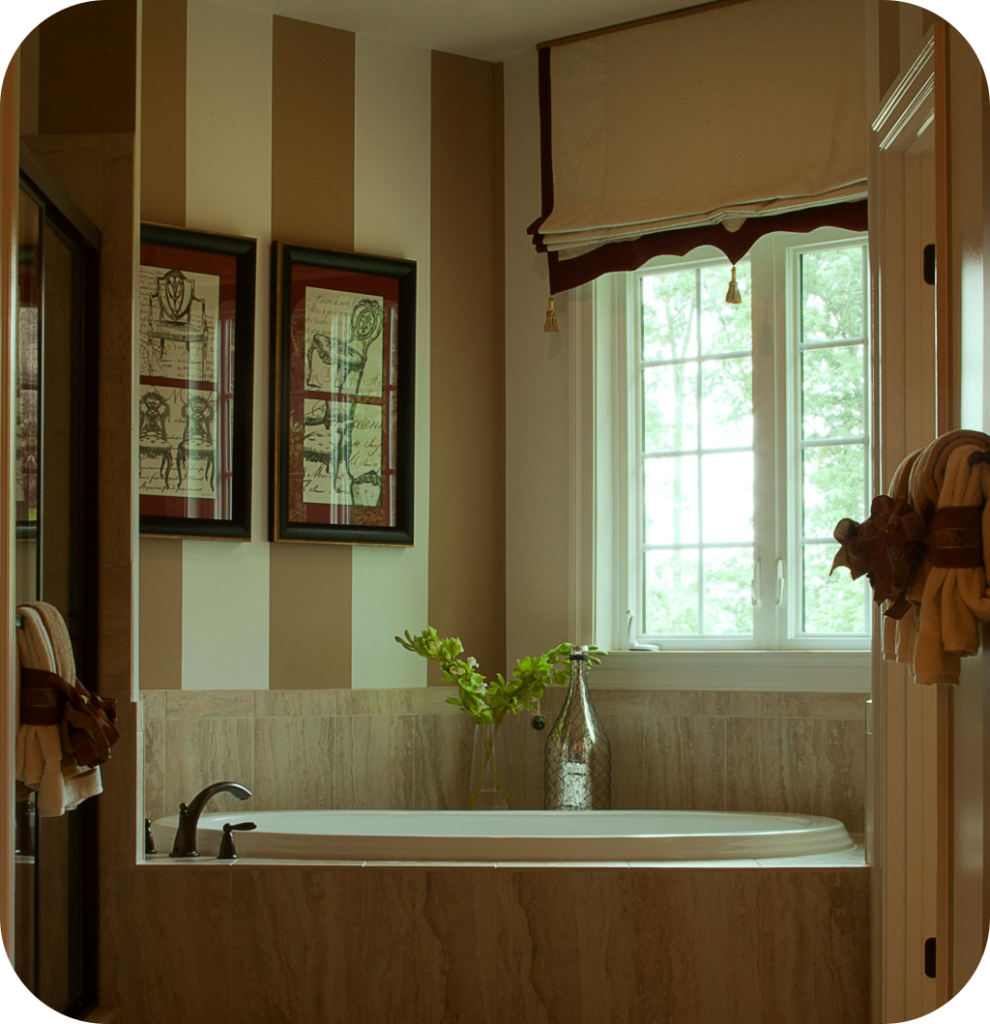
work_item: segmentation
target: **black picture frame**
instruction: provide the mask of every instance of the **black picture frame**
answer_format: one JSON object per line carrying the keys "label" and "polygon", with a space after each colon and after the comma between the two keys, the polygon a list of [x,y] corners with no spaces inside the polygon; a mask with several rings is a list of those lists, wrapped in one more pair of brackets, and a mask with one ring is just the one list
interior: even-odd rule
{"label": "black picture frame", "polygon": [[[410,546],[414,545],[416,321],[417,266],[413,261],[307,247],[275,241],[272,248],[270,490],[270,540],[279,541]],[[313,317],[327,315],[320,311],[338,307],[323,335],[307,331],[310,304],[307,289],[314,288],[328,305],[313,309]],[[359,306],[377,303],[378,309],[365,310],[367,320],[381,324],[379,335],[367,329],[363,350]],[[322,473],[313,471],[308,444],[321,444]],[[380,450],[376,457],[368,440],[380,421]],[[315,364],[324,384],[313,380],[314,348],[318,350]],[[377,338],[381,337],[380,354],[372,352]],[[346,366],[356,366],[356,383]],[[364,435],[353,440],[359,424]],[[345,499],[338,505],[333,499],[338,493]],[[322,336],[324,349],[315,340]],[[325,418],[316,418],[321,407]]]}
{"label": "black picture frame", "polygon": [[[148,251],[175,250],[188,254],[188,262],[198,273],[213,260],[223,269],[218,313],[222,318],[222,330],[218,331],[217,344],[221,367],[215,389],[232,401],[232,413],[220,419],[230,439],[220,445],[220,435],[213,435],[214,451],[209,469],[213,471],[215,500],[170,499],[166,493],[164,501],[141,493],[140,531],[143,536],[184,538],[189,537],[249,540],[252,534],[252,475],[253,453],[255,316],[257,264],[257,239],[145,222],[141,226],[142,267]],[[143,373],[140,359],[137,369],[141,386],[156,377]],[[160,506],[184,502],[186,514]],[[170,472],[174,464],[171,454],[164,472]],[[181,254],[174,269],[184,271]],[[235,267],[234,282],[230,283],[229,266]],[[143,289],[139,289],[139,303],[145,300]]]}

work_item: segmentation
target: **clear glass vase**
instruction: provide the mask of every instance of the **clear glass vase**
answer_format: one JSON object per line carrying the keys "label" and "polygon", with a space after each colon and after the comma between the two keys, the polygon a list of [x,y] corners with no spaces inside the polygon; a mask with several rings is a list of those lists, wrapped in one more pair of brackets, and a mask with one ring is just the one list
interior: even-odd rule
{"label": "clear glass vase", "polygon": [[473,787],[470,794],[468,808],[475,810],[504,810],[510,808],[509,793],[500,786],[496,754],[496,741],[498,726],[478,724],[476,728],[480,743],[476,742],[472,768]]}

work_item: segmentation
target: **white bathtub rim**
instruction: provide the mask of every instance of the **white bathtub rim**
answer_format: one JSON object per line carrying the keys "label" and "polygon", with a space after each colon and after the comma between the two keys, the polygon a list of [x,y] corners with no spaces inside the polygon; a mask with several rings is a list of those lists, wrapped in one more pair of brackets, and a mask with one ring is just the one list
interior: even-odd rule
{"label": "white bathtub rim", "polygon": [[[562,812],[528,811],[484,812],[448,811],[360,811],[301,810],[295,811],[253,811],[202,815],[198,836],[200,854],[215,858],[224,822],[258,821],[259,831],[238,833],[237,846],[240,857],[263,860],[439,863],[548,862],[605,863],[763,860],[833,854],[857,848],[841,821],[818,816],[775,813],[666,811]],[[153,827],[157,848],[165,853],[171,848],[178,816],[156,820]],[[299,831],[300,816],[310,830],[322,824],[344,831],[326,832]],[[693,823],[699,829],[670,833],[672,823],[685,827]],[[518,828],[525,824],[530,833],[506,835],[510,826]],[[459,825],[473,834],[451,834]],[[295,817],[295,831],[284,831]],[[732,830],[712,829],[717,822]]]}

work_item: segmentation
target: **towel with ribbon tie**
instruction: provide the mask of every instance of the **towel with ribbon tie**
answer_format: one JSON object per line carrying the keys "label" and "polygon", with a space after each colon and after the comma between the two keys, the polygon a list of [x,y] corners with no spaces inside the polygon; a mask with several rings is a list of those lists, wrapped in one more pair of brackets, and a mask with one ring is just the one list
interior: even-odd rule
{"label": "towel with ribbon tie", "polygon": [[909,665],[918,683],[958,684],[961,657],[974,655],[980,650],[981,624],[990,621],[990,563],[986,560],[990,550],[990,435],[962,430],[944,434],[925,448],[911,454],[900,464],[891,481],[890,495],[875,498],[869,519],[861,524],[844,519],[834,531],[841,548],[832,567],[847,566],[855,578],[868,574],[877,602],[884,602],[883,657]]}
{"label": "towel with ribbon tie", "polygon": [[24,625],[18,632],[18,650],[21,673],[20,720],[16,743],[16,777],[20,788],[36,791],[38,812],[41,817],[60,816],[103,790],[99,766],[109,758],[109,749],[118,738],[115,702],[89,693],[75,677],[75,663],[67,628],[57,608],[39,601],[18,607]]}

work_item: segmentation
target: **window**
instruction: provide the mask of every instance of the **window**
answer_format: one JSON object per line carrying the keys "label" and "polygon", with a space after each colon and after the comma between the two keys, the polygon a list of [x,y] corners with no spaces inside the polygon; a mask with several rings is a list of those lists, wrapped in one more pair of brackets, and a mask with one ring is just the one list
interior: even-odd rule
{"label": "window", "polygon": [[870,592],[864,579],[853,583],[847,571],[828,576],[836,546],[831,533],[841,517],[861,518],[869,499],[868,261],[866,239],[830,229],[807,236],[767,236],[737,268],[743,305],[725,303],[731,265],[712,249],[686,259],[660,258],[638,272],[623,275],[627,347],[616,379],[627,382],[616,394],[616,414],[626,420],[629,452],[616,462],[617,522],[626,522],[627,572],[616,596],[631,616],[633,640],[667,649],[791,650],[854,650],[869,646]]}

